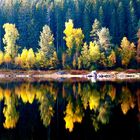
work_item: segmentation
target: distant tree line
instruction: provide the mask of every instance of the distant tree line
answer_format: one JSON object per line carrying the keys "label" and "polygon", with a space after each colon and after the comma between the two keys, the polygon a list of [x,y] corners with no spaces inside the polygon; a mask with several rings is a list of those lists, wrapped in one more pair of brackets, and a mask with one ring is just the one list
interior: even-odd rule
{"label": "distant tree line", "polygon": [[58,68],[67,69],[104,69],[121,67],[128,68],[126,67],[139,68],[140,58],[140,9],[139,10],[140,0],[69,0],[0,0],[0,62],[1,68],[8,67],[6,68],[39,69],[54,69]]}

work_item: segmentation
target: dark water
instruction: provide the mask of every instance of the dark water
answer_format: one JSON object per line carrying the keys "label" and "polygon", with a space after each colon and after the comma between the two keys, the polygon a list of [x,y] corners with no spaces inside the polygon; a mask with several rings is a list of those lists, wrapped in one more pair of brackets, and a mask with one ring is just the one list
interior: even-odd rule
{"label": "dark water", "polygon": [[62,140],[117,140],[140,140],[140,82],[123,82],[119,83],[115,82],[100,82],[96,83],[86,82],[42,82],[40,83],[0,83],[0,140],[51,140],[55,139]]}

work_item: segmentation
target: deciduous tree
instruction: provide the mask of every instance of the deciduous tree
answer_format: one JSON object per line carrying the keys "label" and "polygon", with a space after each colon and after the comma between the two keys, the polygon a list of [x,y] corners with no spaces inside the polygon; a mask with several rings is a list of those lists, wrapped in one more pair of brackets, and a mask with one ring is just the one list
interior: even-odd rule
{"label": "deciduous tree", "polygon": [[10,55],[12,59],[17,55],[18,47],[16,43],[17,39],[18,41],[19,35],[18,30],[17,29],[15,25],[16,24],[11,24],[7,23],[3,25],[3,27],[5,31],[5,36],[4,34],[3,42],[5,46],[4,45],[5,53],[9,55]]}
{"label": "deciduous tree", "polygon": [[130,43],[128,39],[125,37],[124,37],[121,42],[121,45],[119,49],[120,53],[121,61],[123,66],[127,67],[128,66],[130,62],[135,56],[136,49],[134,43]]}
{"label": "deciduous tree", "polygon": [[0,51],[0,66],[4,61],[4,55],[2,51]]}

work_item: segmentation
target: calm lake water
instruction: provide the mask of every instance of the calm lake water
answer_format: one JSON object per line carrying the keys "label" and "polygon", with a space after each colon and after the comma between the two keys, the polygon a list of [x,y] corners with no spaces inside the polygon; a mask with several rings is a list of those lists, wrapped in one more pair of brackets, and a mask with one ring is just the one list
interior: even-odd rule
{"label": "calm lake water", "polygon": [[60,140],[101,140],[140,140],[140,82],[95,82],[97,83],[86,82],[61,82],[19,83],[0,83],[0,140],[47,140],[51,140],[55,139]]}

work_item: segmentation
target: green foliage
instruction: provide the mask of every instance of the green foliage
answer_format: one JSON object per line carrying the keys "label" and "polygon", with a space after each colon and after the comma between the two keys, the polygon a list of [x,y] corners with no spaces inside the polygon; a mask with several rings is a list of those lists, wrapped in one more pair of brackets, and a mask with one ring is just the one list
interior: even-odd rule
{"label": "green foliage", "polygon": [[53,54],[53,53],[55,50],[54,45],[54,41],[53,43],[54,39],[54,38],[49,26],[45,25],[43,28],[43,30],[40,35],[40,39],[39,44],[41,53],[44,54],[47,60],[51,58]]}
{"label": "green foliage", "polygon": [[92,32],[91,30],[90,35],[93,41],[98,41],[98,37],[97,32],[100,31],[101,27],[101,26],[100,22],[96,19],[95,19],[93,24],[92,27]]}
{"label": "green foliage", "polygon": [[[92,30],[89,34],[92,38],[92,42],[85,43],[83,42],[84,38],[83,30],[80,28],[74,28],[73,20],[69,19],[68,22],[65,22],[64,37],[63,39],[66,41],[66,45],[67,49],[62,49],[61,52],[56,53],[56,48],[59,46],[55,46],[54,37],[50,28],[48,25],[43,26],[43,30],[40,34],[39,43],[39,48],[33,49],[34,48],[26,49],[26,48],[19,50],[21,53],[18,53],[18,47],[16,43],[19,38],[19,34],[15,24],[11,24],[7,23],[3,25],[5,32],[3,39],[4,47],[4,52],[0,51],[0,65],[5,66],[5,63],[9,68],[9,65],[15,68],[17,67],[23,69],[56,69],[61,67],[64,69],[86,69],[91,70],[100,68],[104,69],[109,67],[114,68],[117,61],[121,58],[122,67],[123,66],[127,67],[132,61],[135,61],[135,57],[136,51],[135,44],[128,41],[126,37],[124,37],[121,43],[121,47],[118,49],[112,42],[112,37],[108,28],[102,27],[99,21],[96,18],[92,26]],[[138,64],[139,62],[139,38],[138,40],[137,54],[136,57]],[[119,9],[123,11],[122,3],[120,3]],[[102,7],[100,7],[100,14],[103,13]],[[122,23],[124,19],[120,17],[122,22],[119,26],[120,27]],[[113,30],[112,29],[112,33],[114,32],[114,35],[118,35]],[[115,11],[112,12],[116,17]],[[138,32],[138,39],[139,37],[139,30]],[[132,6],[131,2],[129,6]],[[123,33],[120,32],[121,36]],[[59,58],[57,57],[59,53]],[[27,48],[31,45],[30,44]],[[133,12],[133,6],[132,9]],[[86,34],[87,37],[87,31]]]}
{"label": "green foliage", "polygon": [[137,34],[138,40],[136,53],[137,54],[136,57],[137,62],[140,63],[140,29],[139,29]]}
{"label": "green foliage", "polygon": [[102,49],[107,50],[112,47],[112,45],[111,41],[112,37],[110,36],[109,29],[104,27],[99,31],[97,32],[98,38],[99,36],[99,41],[101,48],[104,48]]}
{"label": "green foliage", "polygon": [[[116,51],[118,49],[113,46],[119,46],[121,39],[126,35],[130,41],[136,43],[137,42],[136,33],[139,28],[140,10],[140,0],[103,0],[105,1],[97,0],[54,0],[56,1],[48,0],[12,0],[9,3],[8,0],[3,0],[0,5],[0,38],[4,35],[2,44],[2,38],[0,41],[0,49],[4,50],[3,55],[3,63],[1,59],[2,66],[8,65],[13,68],[15,60],[16,66],[20,66],[20,54],[25,47],[26,47],[28,51],[31,47],[35,54],[35,62],[34,66],[28,66],[30,67],[40,69],[47,69],[55,67],[72,68],[76,69],[78,68],[82,69],[82,62],[81,58],[85,61],[81,56],[81,52],[84,42],[87,42],[89,51],[90,51],[90,39],[93,43],[95,40],[97,45],[98,43],[100,53],[98,57],[101,60],[97,61],[95,56],[86,62],[90,63],[89,69],[97,68],[100,63],[100,68],[113,67],[117,61],[117,66],[120,67],[120,58]],[[55,50],[56,54],[55,59],[58,58],[60,63],[55,65],[51,66],[51,63],[58,63],[58,61],[54,61],[54,57],[52,60]],[[139,44],[137,50],[137,62],[139,63],[138,59],[139,53]],[[91,50],[93,55],[95,55],[94,51]],[[132,68],[136,63],[131,64]],[[39,45],[38,42],[38,37],[39,39]],[[21,46],[19,49],[18,45]],[[132,60],[135,61],[135,58]],[[43,30],[41,30],[43,26]],[[96,53],[99,51],[95,51]],[[108,28],[101,28],[106,27]],[[2,52],[1,57],[2,59]]]}
{"label": "green foliage", "polygon": [[101,54],[100,61],[101,66],[106,67],[111,67],[115,65],[116,61],[116,57],[115,50],[114,52],[112,41],[111,43],[112,37],[110,35],[109,29],[104,27],[105,28],[102,28],[99,32],[98,30],[97,34],[99,38],[98,42],[99,42]]}
{"label": "green foliage", "polygon": [[54,52],[52,57],[49,62],[50,63],[50,67],[54,69],[56,69],[59,63],[58,59],[57,54],[58,53]]}
{"label": "green foliage", "polygon": [[55,51],[54,42],[54,38],[49,26],[45,25],[43,28],[43,30],[40,35],[40,39],[39,44],[40,48],[37,54],[36,53],[37,59],[37,64],[41,65],[40,66],[40,67],[45,68],[49,67],[56,68],[58,64],[58,60],[57,55]]}
{"label": "green foliage", "polygon": [[[90,65],[90,61],[89,50],[87,43],[84,43],[84,45],[81,52],[81,55],[79,59],[80,59],[82,64],[82,68],[87,69],[89,69]],[[79,65],[79,67],[80,67],[80,66]]]}

